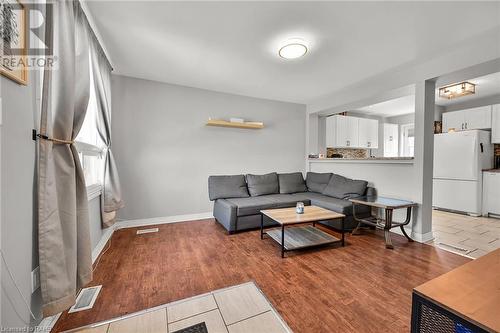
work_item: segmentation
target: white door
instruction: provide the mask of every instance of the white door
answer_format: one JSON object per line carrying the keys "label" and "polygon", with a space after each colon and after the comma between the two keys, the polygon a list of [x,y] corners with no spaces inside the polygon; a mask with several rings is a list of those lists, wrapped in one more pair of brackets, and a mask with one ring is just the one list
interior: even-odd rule
{"label": "white door", "polygon": [[497,104],[492,106],[492,143],[496,143],[499,144],[500,142],[500,104]]}
{"label": "white door", "polygon": [[443,113],[443,133],[447,133],[451,130],[458,131],[465,130],[464,112],[462,111],[452,111],[454,112],[449,112]]}
{"label": "white door", "polygon": [[483,180],[484,190],[484,213],[486,214],[490,213],[493,214],[500,215],[500,173],[496,172],[485,172]]}
{"label": "white door", "polygon": [[399,145],[398,141],[399,125],[396,124],[384,123],[384,147],[383,145],[384,151],[384,157],[398,157],[398,149]]}
{"label": "white door", "polygon": [[464,131],[462,132],[455,132],[443,134],[436,134],[434,138],[434,179],[449,179],[477,181],[479,176],[478,171],[478,165],[479,159],[478,155],[479,143],[477,131]]}
{"label": "white door", "polygon": [[482,129],[491,129],[491,106],[484,106],[481,107],[464,110],[464,126],[465,130]]}

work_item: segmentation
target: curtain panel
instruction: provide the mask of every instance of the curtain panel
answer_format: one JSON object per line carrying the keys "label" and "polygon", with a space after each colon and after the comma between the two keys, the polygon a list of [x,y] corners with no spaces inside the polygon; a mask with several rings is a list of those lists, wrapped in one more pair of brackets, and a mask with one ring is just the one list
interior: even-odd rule
{"label": "curtain panel", "polygon": [[44,71],[44,77],[40,131],[38,162],[38,213],[40,274],[44,316],[54,315],[68,308],[74,304],[77,291],[92,280],[91,244],[89,230],[88,202],[84,177],[76,148],[73,143],[83,123],[88,105],[90,80],[89,47],[90,34],[85,16],[78,1],[68,1],[61,0],[52,2],[52,13],[48,13],[47,22],[46,42],[52,45],[57,61],[57,68]]}
{"label": "curtain panel", "polygon": [[97,126],[99,135],[105,146],[104,174],[103,179],[103,191],[101,197],[101,214],[104,227],[108,227],[112,225],[116,222],[116,212],[124,206],[121,194],[121,188],[115,161],[111,149],[111,73],[112,69],[105,54],[96,38],[93,38],[90,43],[91,61],[96,92],[97,105],[98,107]]}

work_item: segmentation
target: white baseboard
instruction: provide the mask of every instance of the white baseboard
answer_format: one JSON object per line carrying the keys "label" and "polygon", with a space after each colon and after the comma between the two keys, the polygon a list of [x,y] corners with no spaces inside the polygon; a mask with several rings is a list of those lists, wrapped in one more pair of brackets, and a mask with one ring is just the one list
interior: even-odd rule
{"label": "white baseboard", "polygon": [[107,243],[110,239],[116,229],[114,225],[105,229],[104,230],[103,235],[102,235],[100,240],[92,252],[92,263],[94,264],[96,260],[99,256],[100,254],[103,250]]}
{"label": "white baseboard", "polygon": [[[410,236],[413,240],[422,243],[426,243],[434,239],[433,233],[431,232],[425,234],[415,233],[410,230],[412,229],[409,229],[405,228],[405,230]],[[391,229],[391,232],[396,234],[403,235],[403,234],[400,229],[401,228],[393,228],[395,229]]]}
{"label": "white baseboard", "polygon": [[206,213],[190,214],[173,216],[142,219],[128,220],[120,221],[115,224],[115,229],[120,229],[145,226],[174,223],[189,221],[213,218],[213,212],[208,212]]}

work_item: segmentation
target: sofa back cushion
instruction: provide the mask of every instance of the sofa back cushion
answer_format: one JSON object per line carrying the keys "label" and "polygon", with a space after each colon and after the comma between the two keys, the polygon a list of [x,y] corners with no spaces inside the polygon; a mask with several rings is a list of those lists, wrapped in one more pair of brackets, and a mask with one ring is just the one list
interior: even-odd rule
{"label": "sofa back cushion", "polygon": [[308,172],[306,178],[306,184],[309,191],[318,193],[322,193],[326,186],[327,186],[332,175],[332,173],[322,173]]}
{"label": "sofa back cushion", "polygon": [[244,175],[230,175],[228,176],[209,176],[208,182],[209,192],[209,197],[212,201],[217,199],[234,198],[238,198],[249,197]]}
{"label": "sofa back cushion", "polygon": [[306,192],[307,188],[302,174],[301,172],[295,172],[297,173],[292,173],[278,174],[279,188],[279,192],[282,194],[291,194],[301,192]]}
{"label": "sofa back cushion", "polygon": [[246,179],[248,187],[249,192],[251,196],[259,196],[269,194],[275,194],[279,193],[279,185],[277,173],[268,173],[270,174],[260,175],[247,174]]}
{"label": "sofa back cushion", "polygon": [[336,198],[341,199],[347,199],[362,196],[366,193],[367,186],[368,182],[363,180],[355,180],[347,178],[337,174],[333,174],[328,184],[324,189],[323,194]]}

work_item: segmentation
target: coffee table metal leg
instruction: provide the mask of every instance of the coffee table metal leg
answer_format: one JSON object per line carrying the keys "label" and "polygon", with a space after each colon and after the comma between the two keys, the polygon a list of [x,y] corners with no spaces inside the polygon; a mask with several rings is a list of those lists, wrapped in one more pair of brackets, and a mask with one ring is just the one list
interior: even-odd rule
{"label": "coffee table metal leg", "polygon": [[341,242],[342,247],[346,246],[345,245],[345,233],[344,229],[345,225],[344,227],[345,218],[342,218],[341,229],[342,229],[341,231],[342,235]]}
{"label": "coffee table metal leg", "polygon": [[285,233],[285,227],[286,226],[282,225],[281,238],[282,245],[281,250],[281,257],[284,258],[285,250],[285,237],[284,239]]}
{"label": "coffee table metal leg", "polygon": [[390,234],[390,230],[392,226],[392,220],[393,210],[391,209],[386,208],[385,211],[385,222],[384,233],[386,248],[391,249],[395,248],[392,246],[392,242]]}
{"label": "coffee table metal leg", "polygon": [[264,236],[263,229],[264,229],[263,218],[264,215],[261,212],[260,216],[261,214],[261,223],[260,236],[262,240],[263,238],[263,234]]}

